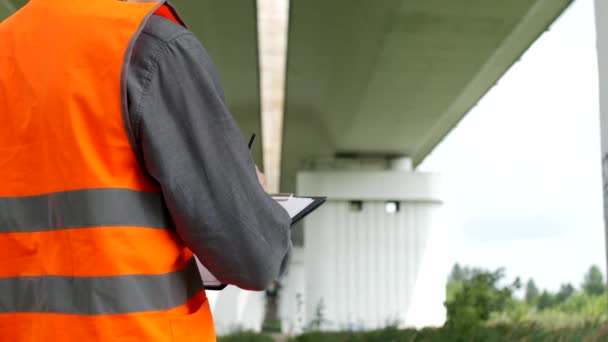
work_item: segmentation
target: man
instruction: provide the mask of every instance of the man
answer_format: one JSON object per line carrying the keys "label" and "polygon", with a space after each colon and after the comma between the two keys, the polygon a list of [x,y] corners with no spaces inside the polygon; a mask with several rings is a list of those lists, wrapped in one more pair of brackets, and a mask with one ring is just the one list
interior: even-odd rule
{"label": "man", "polygon": [[289,215],[268,196],[256,178],[256,169],[239,129],[227,109],[216,70],[201,45],[183,25],[171,7],[162,3],[131,3],[112,0],[31,0],[25,7],[0,24],[0,228],[0,336],[6,341],[215,341],[211,313],[192,253],[221,281],[246,289],[263,290],[282,270],[290,248]]}

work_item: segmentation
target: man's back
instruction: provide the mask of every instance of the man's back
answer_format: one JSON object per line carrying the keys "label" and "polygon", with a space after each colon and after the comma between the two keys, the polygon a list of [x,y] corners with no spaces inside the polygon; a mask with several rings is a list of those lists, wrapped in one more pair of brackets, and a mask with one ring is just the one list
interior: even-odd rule
{"label": "man's back", "polygon": [[[167,152],[171,145],[162,140],[172,136],[166,113],[143,108],[155,105],[146,101],[156,70],[146,70],[140,65],[159,65],[162,50],[153,52],[157,58],[137,57],[154,49],[140,45],[148,37],[159,38],[161,50],[170,49],[171,42],[183,33],[170,37],[156,36],[147,31],[134,43],[140,27],[154,10],[154,4],[129,4],[105,0],[94,0],[79,5],[67,0],[52,1],[34,0],[15,16],[0,24],[0,162],[0,178],[4,180],[0,192],[0,336],[14,341],[65,340],[139,340],[154,341],[214,339],[211,315],[190,248],[228,281],[244,287],[262,287],[269,276],[255,282],[240,274],[247,261],[242,255],[227,259],[217,252],[231,239],[242,249],[255,252],[260,241],[242,241],[238,236],[219,236],[220,232],[244,225],[219,214],[223,193],[193,194],[184,189],[190,181],[196,190],[204,178],[212,178],[211,170],[188,168],[178,164],[201,160],[207,151]],[[190,146],[189,132],[181,130],[174,142]],[[283,216],[270,214],[268,219],[283,220]],[[175,112],[184,113],[179,104],[174,104]],[[255,225],[243,228],[253,233],[260,215]],[[192,170],[208,173],[202,177]],[[288,233],[283,233],[279,239],[284,240]]]}

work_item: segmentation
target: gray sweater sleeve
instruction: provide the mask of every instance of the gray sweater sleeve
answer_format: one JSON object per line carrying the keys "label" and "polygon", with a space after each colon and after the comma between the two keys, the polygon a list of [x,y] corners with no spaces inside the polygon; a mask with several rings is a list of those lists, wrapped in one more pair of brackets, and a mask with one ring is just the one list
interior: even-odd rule
{"label": "gray sweater sleeve", "polygon": [[291,246],[290,233],[290,216],[260,187],[251,156],[241,132],[227,108],[214,65],[197,39],[188,31],[162,18],[153,16],[136,42],[127,80],[128,104],[133,137],[143,168],[159,183],[177,232],[185,243],[220,281],[246,289],[263,290],[277,277],[284,267]]}

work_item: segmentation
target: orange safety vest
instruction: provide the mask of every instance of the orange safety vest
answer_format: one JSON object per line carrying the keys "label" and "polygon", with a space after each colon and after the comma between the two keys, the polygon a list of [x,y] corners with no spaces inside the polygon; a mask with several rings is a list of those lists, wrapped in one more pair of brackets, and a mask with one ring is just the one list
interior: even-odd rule
{"label": "orange safety vest", "polygon": [[131,127],[126,114],[126,76],[133,45],[148,18],[155,12],[177,22],[171,9],[164,3],[133,3],[114,0],[31,0],[26,6],[0,24],[0,341],[216,341],[211,312],[192,253],[177,236],[166,211],[158,185],[142,172],[127,131]]}

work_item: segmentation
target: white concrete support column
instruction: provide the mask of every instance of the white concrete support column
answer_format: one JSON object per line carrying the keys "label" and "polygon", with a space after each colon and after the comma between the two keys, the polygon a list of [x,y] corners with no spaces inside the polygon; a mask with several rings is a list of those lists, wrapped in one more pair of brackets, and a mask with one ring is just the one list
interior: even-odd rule
{"label": "white concrete support column", "polygon": [[213,314],[215,330],[218,335],[224,335],[241,331],[249,331],[260,332],[262,325],[265,312],[265,292],[258,292],[242,290],[234,286],[229,286],[220,292],[214,291],[207,291],[207,295],[209,299],[211,308]]}
{"label": "white concrete support column", "polygon": [[[296,312],[296,294],[301,292],[304,305],[304,325],[323,330],[370,330],[396,324],[403,327],[439,326],[445,321],[445,288],[448,270],[445,237],[445,226],[441,221],[441,199],[438,175],[392,170],[388,171],[361,171],[303,172],[298,175],[297,192],[309,195],[328,195],[329,201],[304,222],[304,253],[303,258],[305,285],[303,289],[291,289],[296,282],[286,282],[281,300],[284,307],[283,320],[297,322],[301,312]],[[299,271],[294,278],[303,278]],[[296,328],[302,329],[302,324],[294,324]]]}
{"label": "white concrete support column", "polygon": [[[596,18],[598,59],[600,103],[600,115],[602,163],[603,173],[604,214],[606,230],[606,246],[608,246],[608,1],[604,0],[596,0],[595,3]],[[608,262],[608,248],[607,250],[607,264]]]}
{"label": "white concrete support column", "polygon": [[300,247],[294,247],[291,257],[289,268],[285,277],[281,282],[281,289],[279,293],[279,317],[281,321],[281,331],[292,336],[303,332],[306,324],[305,316],[306,280],[306,276],[304,260],[304,250]]}

